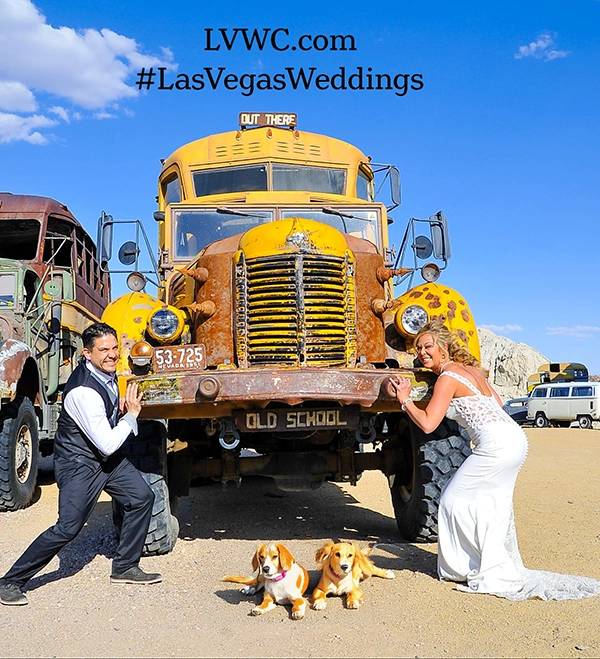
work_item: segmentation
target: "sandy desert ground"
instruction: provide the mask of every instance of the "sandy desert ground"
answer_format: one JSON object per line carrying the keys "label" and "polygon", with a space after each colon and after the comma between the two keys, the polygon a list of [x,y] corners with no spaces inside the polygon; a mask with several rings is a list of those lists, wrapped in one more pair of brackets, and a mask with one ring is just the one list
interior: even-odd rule
{"label": "sandy desert ground", "polygon": [[[305,494],[279,492],[269,480],[247,478],[239,489],[215,484],[195,489],[180,504],[181,535],[172,555],[143,559],[142,567],[164,573],[164,583],[152,586],[118,586],[109,584],[110,558],[114,550],[109,499],[102,498],[84,532],[27,586],[28,607],[0,607],[0,657],[600,657],[600,597],[578,601],[546,602],[536,600],[516,603],[484,595],[463,594],[435,577],[436,545],[408,544],[398,537],[385,479],[380,473],[365,473],[356,487],[325,484],[321,489]],[[530,452],[517,484],[515,508],[520,545],[526,567],[600,577],[600,430],[529,429]],[[311,588],[318,581],[314,551],[329,538],[381,543],[371,554],[376,564],[397,573],[394,581],[372,578],[364,584],[365,603],[359,611],[346,610],[340,598],[329,598],[326,611],[308,611],[305,620],[292,621],[289,609],[281,606],[258,619],[248,615],[257,598],[243,596],[236,585],[219,581],[225,574],[250,574],[250,559],[260,541],[282,540],[311,574]],[[48,473],[39,503],[24,511],[0,514],[0,572],[4,572],[34,536],[55,522],[57,490]]]}

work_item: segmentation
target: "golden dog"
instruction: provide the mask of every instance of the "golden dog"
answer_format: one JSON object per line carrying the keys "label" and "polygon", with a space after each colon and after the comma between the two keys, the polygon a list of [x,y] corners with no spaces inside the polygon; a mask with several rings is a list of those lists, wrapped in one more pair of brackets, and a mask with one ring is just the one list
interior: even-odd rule
{"label": "golden dog", "polygon": [[321,610],[326,608],[326,598],[328,594],[339,595],[346,594],[346,607],[350,609],[358,609],[362,603],[362,592],[359,586],[361,581],[373,575],[383,578],[390,579],[395,578],[395,574],[391,571],[376,567],[363,551],[353,544],[343,542],[334,544],[331,540],[317,551],[315,558],[322,573],[321,578],[313,593],[311,608]]}
{"label": "golden dog", "polygon": [[223,581],[246,584],[241,593],[252,595],[264,588],[263,602],[252,609],[251,614],[257,616],[273,609],[278,604],[292,603],[292,619],[302,619],[305,614],[307,602],[303,596],[309,584],[309,578],[306,569],[296,562],[287,548],[279,543],[269,543],[259,547],[253,557],[252,566],[256,576],[252,577],[232,576],[225,577]]}

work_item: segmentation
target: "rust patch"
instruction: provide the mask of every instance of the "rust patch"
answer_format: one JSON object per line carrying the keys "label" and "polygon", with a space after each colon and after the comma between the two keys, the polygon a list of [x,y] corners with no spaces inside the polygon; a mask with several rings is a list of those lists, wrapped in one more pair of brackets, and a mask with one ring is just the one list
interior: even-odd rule
{"label": "rust patch", "polygon": [[464,306],[465,306],[466,303],[463,301],[465,300],[459,299],[459,304],[460,304]]}
{"label": "rust patch", "polygon": [[454,310],[450,309],[448,313],[448,318],[449,320],[453,320],[455,316],[456,315]]}
{"label": "rust patch", "polygon": [[425,298],[425,299],[429,300],[433,298],[434,296],[430,293],[428,293]]}
{"label": "rust patch", "polygon": [[461,312],[461,315],[462,317],[465,322],[469,322],[470,321],[470,317],[469,312],[465,309],[464,308]]}
{"label": "rust patch", "polygon": [[423,295],[423,292],[421,291],[414,291],[409,294],[409,297],[417,298]]}
{"label": "rust patch", "polygon": [[440,300],[438,299],[440,298],[436,296],[429,304],[428,307],[432,309],[441,307],[442,306]]}
{"label": "rust patch", "polygon": [[473,336],[474,333],[473,330],[469,330],[469,335],[472,336]]}
{"label": "rust patch", "polygon": [[456,332],[457,334],[465,344],[468,344],[468,339],[466,334],[464,330],[460,329],[456,330]]}
{"label": "rust patch", "polygon": [[452,300],[451,299],[448,303],[448,307],[453,311],[455,311],[457,307],[456,303]]}
{"label": "rust patch", "polygon": [[449,295],[450,293],[451,292],[447,289],[445,289],[444,288],[443,293]]}

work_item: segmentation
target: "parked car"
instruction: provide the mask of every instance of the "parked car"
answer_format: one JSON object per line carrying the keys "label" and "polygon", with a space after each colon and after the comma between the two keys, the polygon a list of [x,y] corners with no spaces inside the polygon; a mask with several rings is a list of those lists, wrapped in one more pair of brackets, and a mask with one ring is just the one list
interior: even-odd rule
{"label": "parked car", "polygon": [[514,421],[520,425],[522,425],[530,422],[527,418],[527,406],[529,399],[528,397],[522,397],[509,400],[503,405],[503,409]]}
{"label": "parked car", "polygon": [[580,428],[591,429],[594,421],[600,420],[600,382],[562,382],[538,385],[533,391],[529,399],[527,417],[536,427],[541,428],[551,425],[562,427],[569,427],[572,422],[577,421]]}

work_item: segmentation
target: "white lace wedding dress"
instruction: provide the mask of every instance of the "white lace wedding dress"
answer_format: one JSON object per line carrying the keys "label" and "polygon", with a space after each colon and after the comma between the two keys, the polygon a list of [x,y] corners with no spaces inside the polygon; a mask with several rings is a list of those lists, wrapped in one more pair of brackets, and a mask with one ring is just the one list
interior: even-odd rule
{"label": "white lace wedding dress", "polygon": [[473,391],[473,395],[452,399],[446,416],[466,429],[473,444],[473,451],[446,486],[441,497],[438,515],[438,573],[441,579],[467,583],[457,588],[466,592],[487,593],[514,600],[537,598],[545,600],[576,599],[600,594],[600,582],[596,579],[525,569],[518,548],[513,513],[513,493],[517,475],[526,457],[528,445],[524,431],[503,411],[494,398],[483,395],[467,378],[451,371],[442,371],[441,376],[453,377]]}

